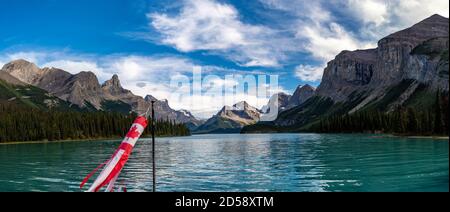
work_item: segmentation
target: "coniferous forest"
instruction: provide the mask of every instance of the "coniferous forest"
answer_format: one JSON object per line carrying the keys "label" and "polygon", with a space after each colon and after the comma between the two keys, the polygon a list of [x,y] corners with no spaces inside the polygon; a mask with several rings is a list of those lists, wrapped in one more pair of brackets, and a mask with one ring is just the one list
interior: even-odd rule
{"label": "coniferous forest", "polygon": [[[45,141],[68,140],[93,139],[114,138],[123,138],[128,131],[133,121],[136,117],[136,114],[126,115],[114,112],[73,112],[47,111],[14,105],[4,104],[0,104],[0,143],[4,142],[21,141]],[[183,136],[190,135],[190,131],[184,124],[180,124],[164,120],[157,120],[155,123],[155,136]],[[150,123],[142,136],[150,136]]]}
{"label": "coniferous forest", "polygon": [[314,124],[309,130],[320,133],[389,133],[403,135],[409,135],[440,136],[449,135],[449,125],[448,102],[449,104],[448,94],[443,94],[438,91],[436,95],[434,104],[431,108],[419,110],[415,108],[407,107],[398,107],[393,111],[388,113],[384,112],[369,110],[341,116],[332,116],[321,119],[318,123]]}

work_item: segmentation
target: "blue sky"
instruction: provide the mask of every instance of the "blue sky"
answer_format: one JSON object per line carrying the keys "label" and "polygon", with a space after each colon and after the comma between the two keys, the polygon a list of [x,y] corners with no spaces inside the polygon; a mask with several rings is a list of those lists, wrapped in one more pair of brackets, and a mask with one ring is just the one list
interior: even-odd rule
{"label": "blue sky", "polygon": [[[22,58],[27,59],[41,66],[55,66],[75,73],[88,70],[95,72],[102,82],[115,73],[119,75],[125,87],[140,95],[150,93],[158,98],[167,98],[170,76],[189,73],[194,65],[204,66],[211,73],[221,77],[231,73],[262,73],[279,75],[280,90],[291,94],[298,85],[307,83],[317,86],[320,82],[323,69],[328,61],[341,51],[376,47],[376,41],[397,30],[407,27],[435,13],[448,17],[449,3],[445,0],[324,0],[313,1],[293,0],[257,0],[249,1],[227,0],[186,0],[172,1],[150,0],[0,0],[0,65],[13,59]],[[151,88],[143,89],[135,84],[142,81],[147,82]],[[172,107],[179,108],[184,106],[179,102],[170,102]],[[207,105],[216,110],[220,105]],[[198,109],[186,107],[194,112]]]}

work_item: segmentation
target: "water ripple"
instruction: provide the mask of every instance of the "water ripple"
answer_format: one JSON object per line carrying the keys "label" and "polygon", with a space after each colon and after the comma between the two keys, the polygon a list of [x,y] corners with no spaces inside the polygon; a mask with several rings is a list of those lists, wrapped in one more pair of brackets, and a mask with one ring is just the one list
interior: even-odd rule
{"label": "water ripple", "polygon": [[[202,135],[187,137],[157,139],[157,187],[159,191],[336,191],[448,191],[449,181],[448,142],[429,140],[375,137],[367,135],[277,134],[263,135]],[[83,178],[99,164],[108,159],[121,141],[100,141],[96,142],[80,142],[45,144],[0,145],[0,191],[80,191],[78,185]],[[119,184],[125,185],[129,191],[150,191],[152,179],[150,140],[141,138],[118,180]]]}

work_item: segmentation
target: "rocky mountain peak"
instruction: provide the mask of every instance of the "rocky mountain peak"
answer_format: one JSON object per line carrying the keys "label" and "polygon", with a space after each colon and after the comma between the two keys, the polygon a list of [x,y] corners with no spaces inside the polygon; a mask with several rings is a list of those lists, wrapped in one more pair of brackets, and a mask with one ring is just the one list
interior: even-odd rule
{"label": "rocky mountain peak", "polygon": [[19,59],[6,64],[3,66],[2,70],[8,73],[12,76],[23,82],[28,84],[32,84],[42,75],[42,71],[35,64],[25,60],[21,59]]}
{"label": "rocky mountain peak", "polygon": [[104,82],[101,87],[106,97],[113,99],[135,98],[135,95],[132,94],[131,91],[127,90],[122,87],[121,83],[117,74],[114,74],[111,79]]}
{"label": "rocky mountain peak", "polygon": [[35,64],[26,60],[22,59],[16,59],[18,60],[14,60],[6,64],[5,64],[3,69],[8,69],[12,67],[13,68],[17,69],[21,69],[25,68],[32,67],[36,69],[39,69]]}
{"label": "rocky mountain peak", "polygon": [[231,119],[236,119],[236,117],[239,117],[245,119],[251,119],[252,121],[257,120],[259,120],[261,113],[258,109],[250,105],[245,101],[242,101],[237,103],[230,107],[228,106],[224,106],[217,114],[217,116],[226,117],[230,118]]}
{"label": "rocky mountain peak", "polygon": [[237,103],[232,106],[224,106],[216,115],[211,118],[207,120],[201,125],[195,129],[194,133],[232,133],[230,132],[238,133],[243,126],[254,124],[260,120],[261,114],[259,110],[254,107],[249,105],[246,101],[242,101]]}
{"label": "rocky mountain peak", "polygon": [[297,106],[301,104],[307,100],[315,94],[315,88],[308,84],[301,86],[298,86],[294,93],[289,99],[288,103],[287,108],[291,108]]}
{"label": "rocky mountain peak", "polygon": [[99,82],[97,77],[93,72],[87,71],[83,71],[75,75],[74,76],[74,80],[79,82],[84,86],[82,87],[91,88],[98,88],[100,87]]}
{"label": "rocky mountain peak", "polygon": [[436,23],[440,23],[447,22],[448,24],[448,18],[442,16],[438,14],[433,14],[433,15],[428,18],[427,18],[420,22],[418,23],[427,23],[431,24]]}
{"label": "rocky mountain peak", "polygon": [[249,105],[246,101],[242,101],[240,102],[239,102],[233,105],[233,109],[236,110],[246,110],[249,106]]}
{"label": "rocky mountain peak", "polygon": [[111,79],[104,82],[102,86],[103,87],[120,88],[122,88],[119,78],[117,74],[114,74]]}
{"label": "rocky mountain peak", "polygon": [[409,45],[416,46],[425,41],[432,38],[439,37],[448,37],[449,25],[449,19],[439,15],[435,14],[408,28],[394,33],[380,40],[378,44],[379,47],[382,47],[390,43],[400,43]]}

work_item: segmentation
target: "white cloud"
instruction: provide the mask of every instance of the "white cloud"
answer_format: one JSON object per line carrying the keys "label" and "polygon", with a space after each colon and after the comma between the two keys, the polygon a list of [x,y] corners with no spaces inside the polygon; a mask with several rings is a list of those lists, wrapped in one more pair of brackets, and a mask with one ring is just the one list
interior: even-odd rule
{"label": "white cloud", "polygon": [[346,5],[354,16],[362,20],[366,24],[370,24],[372,23],[378,26],[387,22],[388,20],[388,3],[384,0],[347,0]]}
{"label": "white cloud", "polygon": [[293,48],[284,37],[279,35],[277,31],[267,27],[259,25],[246,24],[241,21],[238,11],[231,5],[217,2],[214,0],[185,0],[179,14],[171,16],[167,14],[155,13],[148,14],[152,27],[158,31],[161,35],[163,44],[170,45],[183,52],[188,52],[202,50],[222,56],[233,61],[242,66],[262,66],[266,67],[279,66],[281,61],[285,58],[285,53]]}
{"label": "white cloud", "polygon": [[47,57],[47,54],[42,52],[24,51],[20,52],[8,53],[5,57],[10,61],[19,59],[23,59],[31,62],[37,64],[46,57]]}
{"label": "white cloud", "polygon": [[[305,1],[297,0],[293,2],[285,0],[261,0],[265,5],[273,9],[281,10],[287,12],[297,18],[287,25],[294,26],[296,31],[295,38],[301,41],[303,45],[299,47],[303,51],[308,53],[312,59],[324,64],[332,59],[343,50],[353,50],[373,47],[376,43],[370,44],[370,42],[361,41],[351,32],[338,23],[336,18],[323,5],[324,1]],[[299,64],[294,71],[296,77],[304,81],[315,82],[320,81],[325,65],[319,66],[312,66],[308,64]],[[324,2],[329,4],[329,1]]]}
{"label": "white cloud", "polygon": [[448,18],[449,14],[449,1],[445,0],[376,0],[364,0],[360,1],[352,0],[346,0],[346,3],[343,8],[349,11],[349,16],[362,22],[362,25],[359,30],[360,35],[375,42],[381,38],[399,30],[409,27],[418,22],[434,14],[438,14]]}
{"label": "white cloud", "polygon": [[377,43],[370,45],[367,42],[359,40],[354,34],[337,22],[338,20],[323,4],[333,4],[333,2],[327,1],[307,1],[297,0],[293,1],[281,0],[260,0],[269,7],[287,12],[297,18],[288,25],[294,25],[296,31],[295,38],[300,40],[303,44],[301,47],[303,51],[309,53],[312,57],[318,61],[325,63],[330,60],[334,59],[337,54],[344,50],[355,50],[361,48],[366,48],[371,47]]}
{"label": "white cloud", "polygon": [[[204,94],[191,93],[192,83],[192,71],[195,63],[185,58],[173,57],[154,57],[132,56],[113,58],[102,61],[109,61],[103,65],[107,71],[118,73],[124,87],[132,91],[136,94],[142,96],[150,94],[158,99],[167,99],[171,107],[175,109],[186,109],[192,112],[196,117],[203,118],[208,118],[213,115],[225,105],[231,105],[244,100],[257,107],[261,107],[268,103],[268,96],[260,96],[253,92],[246,93],[241,91],[235,92],[232,96],[223,95],[222,91],[227,92],[234,89],[234,86],[239,86],[240,81],[223,77],[223,71],[232,73],[239,70],[228,71],[221,67],[210,66],[206,67],[206,71],[202,73],[203,93],[214,87],[205,81],[206,75],[215,74],[219,75],[212,78],[209,82],[220,88],[219,96],[214,97]],[[185,85],[180,89],[171,87],[169,82],[172,76],[186,75],[189,79],[189,85]],[[277,91],[287,91],[281,88],[271,88],[270,92]],[[181,89],[182,99],[177,95]],[[258,71],[257,74],[262,74]]]}
{"label": "white cloud", "polygon": [[364,48],[368,48],[373,47],[366,43],[360,41],[356,39],[351,33],[347,31],[340,25],[334,22],[329,23],[322,23],[315,25],[310,25],[300,26],[298,30],[297,35],[300,39],[304,39],[306,43],[304,47],[314,58],[323,62],[329,61],[333,59],[339,53],[344,50],[354,50]]}
{"label": "white cloud", "polygon": [[102,61],[108,70],[118,74],[125,80],[132,80],[155,79],[167,78],[177,73],[182,73],[191,72],[194,65],[189,59],[179,57],[167,56],[144,56],[131,55],[127,56],[118,56],[108,57]]}
{"label": "white cloud", "polygon": [[295,69],[295,76],[303,81],[312,82],[316,82],[320,80],[321,80],[325,66],[325,65],[320,66],[302,65],[304,64],[297,66]]}
{"label": "white cloud", "polygon": [[[238,13],[236,9],[230,5],[222,4],[209,0],[199,0],[197,1],[186,1],[181,13],[177,16],[171,17],[165,14],[149,14],[148,17],[152,19],[152,25],[158,30],[162,32],[165,36],[163,42],[167,44],[173,45],[178,49],[186,52],[196,50],[223,50],[231,48],[235,46],[246,45],[244,26],[238,19]],[[254,30],[258,30],[256,27]]]}
{"label": "white cloud", "polygon": [[225,87],[229,88],[235,86],[239,84],[239,82],[234,79],[226,79],[216,78],[210,81],[209,82],[213,84],[215,85],[213,86]]}
{"label": "white cloud", "polygon": [[406,23],[410,25],[415,23],[423,19],[424,19],[433,14],[439,14],[446,17],[449,17],[449,1],[445,0],[414,0],[402,1],[396,0],[398,1],[394,1],[392,8],[393,13],[402,20],[402,22]]}

